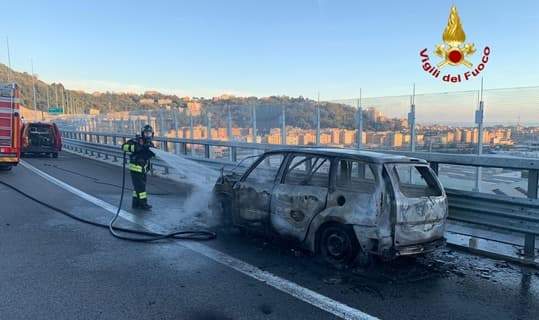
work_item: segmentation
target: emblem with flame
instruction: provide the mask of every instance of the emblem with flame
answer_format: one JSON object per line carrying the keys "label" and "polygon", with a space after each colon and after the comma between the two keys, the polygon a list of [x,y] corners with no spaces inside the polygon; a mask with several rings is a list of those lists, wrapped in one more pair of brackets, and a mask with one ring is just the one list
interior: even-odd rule
{"label": "emblem with flame", "polygon": [[[473,43],[465,43],[466,39],[466,35],[463,29],[456,7],[452,6],[450,12],[448,22],[443,33],[443,44],[436,45],[434,53],[443,59],[443,60],[435,65],[431,63],[427,48],[422,49],[419,53],[421,60],[423,70],[435,78],[439,78],[443,81],[453,83],[458,83],[478,77],[488,62],[491,51],[490,47],[485,46],[482,52],[481,61],[475,66],[467,59],[477,51]],[[442,74],[441,69],[448,65],[453,66],[463,65],[471,70],[456,74],[448,73]]]}
{"label": "emblem with flame", "polygon": [[452,6],[447,25],[443,33],[443,38],[444,44],[437,45],[435,49],[435,54],[445,59],[436,66],[441,68],[448,64],[456,66],[462,64],[470,68],[474,65],[466,59],[466,57],[473,54],[476,50],[473,43],[464,44],[466,37],[457,10],[456,6]]}

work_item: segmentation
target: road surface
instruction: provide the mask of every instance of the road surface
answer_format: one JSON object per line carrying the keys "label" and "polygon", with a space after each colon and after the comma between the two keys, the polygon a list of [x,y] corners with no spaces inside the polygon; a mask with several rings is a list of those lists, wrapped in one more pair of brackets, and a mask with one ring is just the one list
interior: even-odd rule
{"label": "road surface", "polygon": [[[335,270],[289,245],[278,241],[240,235],[234,230],[215,227],[219,238],[210,242],[198,243],[177,241],[145,244],[122,241],[111,237],[107,230],[79,223],[28,200],[11,190],[0,185],[0,284],[0,319],[338,319],[340,314],[352,317],[391,319],[535,319],[539,313],[539,271],[448,249],[423,258],[398,260],[391,263],[378,263],[369,269]],[[19,166],[8,172],[0,172],[0,180],[10,183],[47,202],[84,217],[107,223],[112,215],[90,199],[99,199],[116,206],[119,198],[121,171],[118,167],[62,152],[59,159],[37,158],[24,159],[26,166]],[[214,219],[185,201],[191,194],[188,185],[150,176],[149,183],[150,200],[155,210],[146,214],[134,214],[121,221],[122,225],[137,228],[168,230],[212,223]],[[36,169],[63,183],[64,188],[36,174]],[[66,190],[67,185],[89,196],[85,199]],[[131,192],[125,192],[128,200]]]}

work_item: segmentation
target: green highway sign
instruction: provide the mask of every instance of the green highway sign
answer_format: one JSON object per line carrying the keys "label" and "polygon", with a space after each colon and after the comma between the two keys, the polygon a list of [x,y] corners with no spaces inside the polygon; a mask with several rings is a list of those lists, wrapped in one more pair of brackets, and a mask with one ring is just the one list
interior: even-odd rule
{"label": "green highway sign", "polygon": [[59,107],[49,107],[48,109],[48,113],[51,114],[63,114],[63,108]]}

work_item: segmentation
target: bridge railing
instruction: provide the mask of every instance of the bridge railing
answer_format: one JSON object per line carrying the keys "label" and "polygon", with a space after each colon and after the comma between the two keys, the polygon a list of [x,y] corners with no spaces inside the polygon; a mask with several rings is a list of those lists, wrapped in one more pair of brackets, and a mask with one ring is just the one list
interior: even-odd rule
{"label": "bridge railing", "polygon": [[[468,190],[452,186],[448,187],[445,183],[449,202],[449,219],[469,224],[473,226],[490,228],[509,231],[524,234],[523,258],[532,260],[535,256],[535,239],[539,234],[539,203],[538,196],[539,174],[539,159],[513,157],[507,156],[456,154],[396,151],[381,151],[388,153],[398,154],[427,160],[435,172],[440,173],[440,169],[444,166],[481,170],[480,168],[494,168],[526,173],[526,178],[522,180],[527,183],[526,189],[520,188],[522,196],[518,197],[509,195],[500,191],[494,194],[480,192],[479,188]],[[213,166],[231,166],[246,156],[257,154],[270,150],[282,148],[282,145],[213,140],[201,140],[163,137],[154,137],[157,147],[163,150],[183,155],[194,160],[206,163]],[[133,136],[127,134],[117,133],[77,131],[64,131],[63,135],[65,148],[81,153],[118,161],[122,156],[120,145]],[[154,166],[162,168],[164,174],[168,173],[170,168],[163,162],[155,161]]]}

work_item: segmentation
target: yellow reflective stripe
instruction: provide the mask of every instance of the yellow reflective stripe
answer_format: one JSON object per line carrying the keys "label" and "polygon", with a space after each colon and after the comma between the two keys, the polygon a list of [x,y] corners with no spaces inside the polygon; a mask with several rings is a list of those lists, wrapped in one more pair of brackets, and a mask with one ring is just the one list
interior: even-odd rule
{"label": "yellow reflective stripe", "polygon": [[143,171],[143,167],[135,164],[130,163],[129,166],[129,170],[142,173]]}
{"label": "yellow reflective stripe", "polygon": [[135,198],[142,199],[146,199],[147,197],[147,193],[145,192],[138,193],[135,191],[133,191],[133,197]]}
{"label": "yellow reflective stripe", "polygon": [[135,145],[129,144],[128,144],[127,143],[122,146],[122,150],[126,152],[135,152]]}

